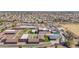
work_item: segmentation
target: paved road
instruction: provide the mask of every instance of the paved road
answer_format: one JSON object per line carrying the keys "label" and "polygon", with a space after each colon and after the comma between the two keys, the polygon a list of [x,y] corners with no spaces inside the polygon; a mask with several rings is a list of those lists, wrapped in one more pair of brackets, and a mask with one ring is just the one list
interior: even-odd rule
{"label": "paved road", "polygon": [[[49,42],[44,42],[46,43],[34,44],[23,44],[22,47],[28,47],[26,48],[37,47],[46,47],[51,46],[51,43]],[[5,48],[6,47],[10,48],[13,47],[11,48],[15,47],[18,48],[20,46],[17,44],[2,44],[4,45],[0,45],[1,49],[2,47]]]}
{"label": "paved road", "polygon": [[60,33],[61,37],[62,37],[61,42],[65,42],[66,40],[67,39],[63,36],[63,32],[61,31],[57,28],[57,29]]}
{"label": "paved road", "polygon": [[62,38],[62,40],[60,41],[65,42],[66,40],[66,39],[63,35],[61,31],[60,30],[60,34]]}

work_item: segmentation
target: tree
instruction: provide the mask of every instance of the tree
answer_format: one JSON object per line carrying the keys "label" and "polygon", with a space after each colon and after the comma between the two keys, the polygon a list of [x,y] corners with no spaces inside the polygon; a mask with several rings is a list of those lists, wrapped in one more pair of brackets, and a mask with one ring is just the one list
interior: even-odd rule
{"label": "tree", "polygon": [[0,32],[2,32],[6,29],[2,28],[4,29],[0,29]]}
{"label": "tree", "polygon": [[19,45],[19,48],[22,48],[22,45]]}
{"label": "tree", "polygon": [[16,25],[16,23],[12,24],[12,27],[15,27]]}
{"label": "tree", "polygon": [[49,40],[48,36],[45,35],[44,38],[45,36],[45,42],[49,42]]}
{"label": "tree", "polygon": [[75,46],[74,40],[73,37],[70,37],[66,43],[69,48],[74,48]]}

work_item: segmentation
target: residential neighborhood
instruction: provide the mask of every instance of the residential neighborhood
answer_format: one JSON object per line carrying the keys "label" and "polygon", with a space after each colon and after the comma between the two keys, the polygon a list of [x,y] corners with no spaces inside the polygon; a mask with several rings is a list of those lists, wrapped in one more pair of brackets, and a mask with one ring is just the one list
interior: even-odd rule
{"label": "residential neighborhood", "polygon": [[47,12],[43,11],[1,11],[0,14],[0,48],[8,47],[10,48],[14,47],[19,48],[78,48],[79,46],[79,34],[76,33],[79,33],[79,28],[75,27],[78,28],[74,30],[74,28],[72,28],[72,24],[73,26],[74,27],[79,25],[79,12],[55,12],[49,11],[51,12],[45,11]]}

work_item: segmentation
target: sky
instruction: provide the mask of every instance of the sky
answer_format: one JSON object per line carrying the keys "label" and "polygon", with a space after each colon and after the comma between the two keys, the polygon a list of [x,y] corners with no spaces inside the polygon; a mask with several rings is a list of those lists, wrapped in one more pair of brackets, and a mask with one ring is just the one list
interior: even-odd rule
{"label": "sky", "polygon": [[15,11],[65,11],[63,10],[68,11],[79,11],[79,2],[78,4],[79,1],[77,0],[0,0],[0,11],[5,11],[9,10],[12,11],[10,10]]}

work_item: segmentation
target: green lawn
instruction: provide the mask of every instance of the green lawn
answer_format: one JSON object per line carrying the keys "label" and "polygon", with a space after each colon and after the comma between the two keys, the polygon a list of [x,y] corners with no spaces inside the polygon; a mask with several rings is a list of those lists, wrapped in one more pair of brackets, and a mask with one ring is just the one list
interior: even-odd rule
{"label": "green lawn", "polygon": [[29,33],[27,34],[35,34],[35,32],[32,32],[32,29],[25,29],[24,32],[25,34]]}
{"label": "green lawn", "polygon": [[48,36],[45,35],[44,38],[45,36],[45,42],[49,42],[50,41],[48,37]]}

